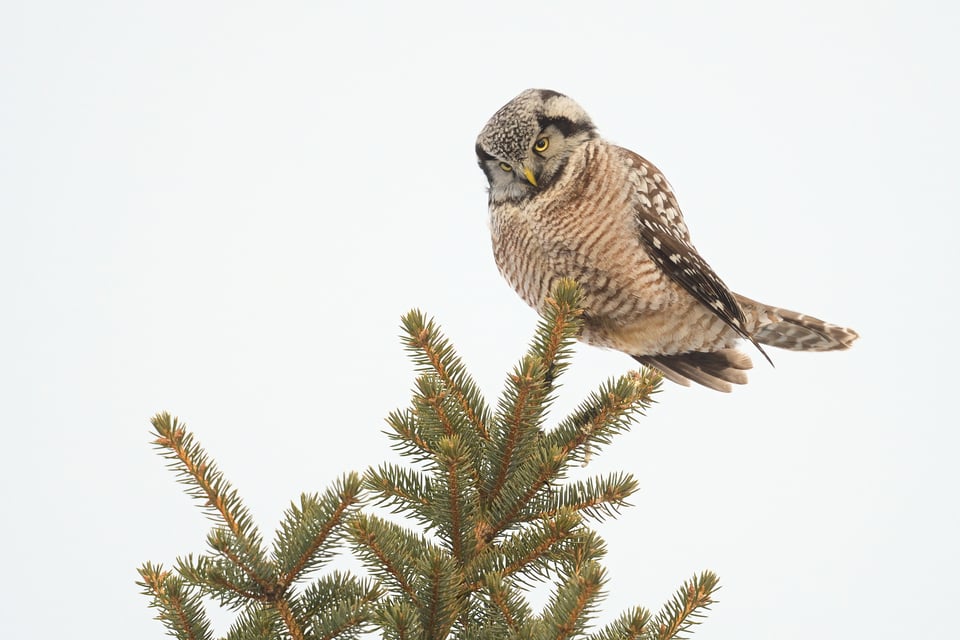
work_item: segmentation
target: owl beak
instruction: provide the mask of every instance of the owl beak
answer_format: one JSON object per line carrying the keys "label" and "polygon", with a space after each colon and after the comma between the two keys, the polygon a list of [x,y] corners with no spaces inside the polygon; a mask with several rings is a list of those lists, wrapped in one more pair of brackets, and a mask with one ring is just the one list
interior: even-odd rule
{"label": "owl beak", "polygon": [[534,187],[538,186],[534,175],[531,169],[527,167],[523,167],[523,174],[526,178]]}

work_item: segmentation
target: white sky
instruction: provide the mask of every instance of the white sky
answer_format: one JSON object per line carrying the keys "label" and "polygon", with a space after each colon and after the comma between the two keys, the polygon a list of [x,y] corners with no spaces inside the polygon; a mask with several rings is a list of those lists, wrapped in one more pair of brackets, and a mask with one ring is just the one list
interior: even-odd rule
{"label": "white sky", "polygon": [[[397,338],[399,315],[415,305],[436,316],[493,402],[507,371],[524,351],[537,319],[496,273],[489,246],[484,179],[474,161],[474,138],[493,111],[528,86],[565,91],[586,107],[605,136],[652,159],[673,183],[700,251],[735,291],[855,327],[863,339],[843,354],[774,353],[776,370],[758,362],[749,385],[728,395],[667,385],[647,419],[587,467],[588,474],[629,469],[643,486],[631,510],[598,528],[609,544],[610,594],[603,611],[608,619],[634,603],[656,608],[691,574],[710,567],[722,576],[721,601],[695,638],[949,637],[955,629],[958,521],[956,325],[959,9],[951,2],[796,2],[478,3],[472,8],[411,9],[405,2],[336,9],[329,3],[7,2],[0,10],[0,391],[6,461],[0,470],[3,564],[0,597],[5,637],[162,638],[163,630],[134,585],[138,564],[202,550],[208,525],[149,446],[148,419],[165,409],[185,419],[239,490],[269,537],[290,499],[393,455],[382,432],[387,411],[406,404],[414,375]],[[629,357],[580,348],[554,415],[561,416],[604,379],[631,368]]]}

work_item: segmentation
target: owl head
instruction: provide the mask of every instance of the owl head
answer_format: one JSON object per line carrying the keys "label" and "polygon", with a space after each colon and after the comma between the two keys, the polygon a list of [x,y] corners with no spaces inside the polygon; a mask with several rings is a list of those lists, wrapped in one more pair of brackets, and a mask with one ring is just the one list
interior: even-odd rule
{"label": "owl head", "polygon": [[481,131],[476,142],[476,151],[479,165],[486,175],[489,183],[491,203],[526,200],[548,186],[561,174],[572,152],[596,135],[596,129],[587,113],[572,99],[555,91],[543,89],[527,89],[496,112]]}

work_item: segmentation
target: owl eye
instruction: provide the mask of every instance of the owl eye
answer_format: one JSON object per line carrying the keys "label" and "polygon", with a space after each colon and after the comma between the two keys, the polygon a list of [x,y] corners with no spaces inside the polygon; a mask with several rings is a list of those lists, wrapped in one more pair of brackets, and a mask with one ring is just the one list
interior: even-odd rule
{"label": "owl eye", "polygon": [[512,166],[509,164],[505,162],[500,162],[499,166],[503,171],[508,172],[512,171]]}
{"label": "owl eye", "polygon": [[533,149],[537,152],[542,152],[546,150],[549,146],[549,140],[546,136],[537,140],[534,145]]}

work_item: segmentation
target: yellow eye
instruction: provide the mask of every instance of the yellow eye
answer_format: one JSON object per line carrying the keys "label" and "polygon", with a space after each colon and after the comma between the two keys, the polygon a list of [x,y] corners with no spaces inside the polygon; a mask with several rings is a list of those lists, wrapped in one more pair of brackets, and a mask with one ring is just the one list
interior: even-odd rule
{"label": "yellow eye", "polygon": [[510,164],[503,162],[502,161],[499,165],[502,170],[506,172],[508,172],[512,171],[512,167]]}
{"label": "yellow eye", "polygon": [[538,139],[535,143],[534,148],[533,146],[534,151],[542,153],[544,151],[549,147],[549,139],[546,137]]}

